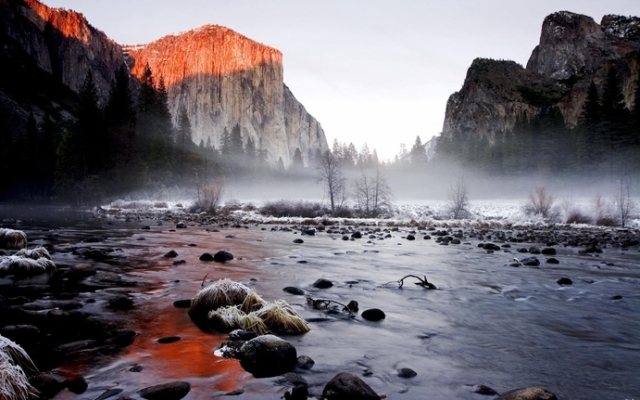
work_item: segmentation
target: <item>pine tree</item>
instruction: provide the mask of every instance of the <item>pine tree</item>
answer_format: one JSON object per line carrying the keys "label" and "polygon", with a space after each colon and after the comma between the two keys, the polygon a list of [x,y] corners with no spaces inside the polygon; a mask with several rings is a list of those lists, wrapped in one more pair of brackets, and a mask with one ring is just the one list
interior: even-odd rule
{"label": "pine tree", "polygon": [[640,73],[637,79],[636,77],[634,94],[633,107],[631,111],[630,122],[632,134],[631,133],[632,142],[635,146],[640,145]]}
{"label": "pine tree", "polygon": [[[140,157],[141,150],[139,150],[140,144],[136,140],[143,135],[136,135],[136,116],[133,104],[132,95],[129,88],[129,75],[123,64],[118,70],[114,81],[111,85],[110,91],[105,110],[107,130],[106,134],[98,139],[102,153],[100,162],[102,171],[109,170],[112,180],[119,181],[118,185],[124,183],[121,179],[124,177],[123,170],[132,168],[130,164],[133,158]],[[127,174],[127,178],[133,175]]]}
{"label": "pine tree", "polygon": [[420,136],[417,136],[415,141],[410,151],[410,157],[412,165],[421,166],[426,165],[426,154],[424,146],[422,143]]}
{"label": "pine tree", "polygon": [[177,136],[177,146],[179,150],[183,155],[187,152],[188,148],[192,143],[192,137],[191,124],[186,109],[183,105],[180,110],[178,119]]}
{"label": "pine tree", "polygon": [[596,148],[602,119],[602,114],[599,94],[595,84],[592,80],[587,92],[587,96],[580,117],[577,129],[576,158],[576,163],[578,167],[584,169],[598,161],[599,157],[600,149]]}
{"label": "pine tree", "polygon": [[303,170],[304,169],[304,165],[300,148],[296,148],[292,159],[292,163],[289,169],[295,172],[299,172]]}
{"label": "pine tree", "polygon": [[620,155],[613,155],[621,149],[629,142],[629,138],[625,131],[626,112],[624,99],[620,82],[617,74],[614,68],[610,66],[604,85],[601,104],[603,126],[609,155],[616,158]]}
{"label": "pine tree", "polygon": [[230,150],[232,155],[237,156],[242,156],[244,153],[243,142],[241,132],[241,128],[238,122],[232,129],[230,136]]}
{"label": "pine tree", "polygon": [[[99,107],[97,90],[90,70],[86,76],[80,89],[78,106],[76,115],[77,119],[69,129],[64,133],[57,152],[56,186],[68,194],[77,189],[77,185],[91,175],[100,172],[104,162],[104,150],[102,146],[104,142],[103,124]],[[79,196],[89,194],[76,191]],[[83,200],[78,197],[78,201]]]}

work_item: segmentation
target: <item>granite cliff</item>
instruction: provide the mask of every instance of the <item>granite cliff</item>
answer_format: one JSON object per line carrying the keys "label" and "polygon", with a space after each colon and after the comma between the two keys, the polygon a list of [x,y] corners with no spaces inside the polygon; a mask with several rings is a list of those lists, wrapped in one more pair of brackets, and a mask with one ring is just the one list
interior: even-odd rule
{"label": "granite cliff", "polygon": [[238,122],[241,126],[243,141],[250,137],[268,151],[270,162],[275,163],[281,157],[285,165],[289,164],[296,148],[300,148],[307,165],[308,155],[317,149],[324,150],[328,148],[324,133],[318,122],[310,116],[285,85],[283,81],[282,53],[275,49],[253,41],[225,27],[208,25],[179,35],[169,35],[147,45],[125,47],[128,63],[134,76],[140,77],[148,63],[155,77],[163,77],[168,90],[170,110],[175,119],[181,107],[185,107],[191,120],[194,143],[211,141],[214,146],[218,147],[224,127],[230,128]]}
{"label": "granite cliff", "polygon": [[[148,62],[156,78],[162,76],[168,89],[170,110],[175,121],[181,106],[186,107],[192,125],[194,142],[207,141],[218,147],[223,129],[240,123],[245,142],[249,136],[269,152],[269,159],[274,165],[280,157],[287,166],[296,149],[300,148],[306,165],[310,154],[328,149],[324,133],[320,125],[295,98],[283,82],[282,53],[220,26],[207,26],[179,35],[170,35],[145,46],[121,46],[89,24],[82,14],[70,10],[50,8],[36,0],[0,0],[0,60],[15,73],[0,77],[0,110],[14,130],[20,131],[31,111],[40,120],[46,111],[54,113],[56,119],[69,119],[73,113],[73,99],[87,73],[91,71],[101,99],[106,99],[118,68],[127,64],[133,76],[139,77]],[[132,87],[135,92],[137,86],[134,80]]]}
{"label": "granite cliff", "polygon": [[491,143],[497,132],[503,132],[513,127],[518,116],[532,116],[540,113],[544,107],[558,106],[569,126],[576,126],[584,103],[589,84],[593,80],[600,89],[610,68],[615,68],[622,83],[623,91],[628,106],[632,103],[634,84],[640,73],[640,18],[606,15],[599,24],[587,16],[562,11],[549,15],[544,20],[539,44],[533,51],[525,68],[512,61],[475,59],[468,71],[462,89],[450,96],[447,105],[442,137],[450,137],[455,131],[468,138],[487,137]]}

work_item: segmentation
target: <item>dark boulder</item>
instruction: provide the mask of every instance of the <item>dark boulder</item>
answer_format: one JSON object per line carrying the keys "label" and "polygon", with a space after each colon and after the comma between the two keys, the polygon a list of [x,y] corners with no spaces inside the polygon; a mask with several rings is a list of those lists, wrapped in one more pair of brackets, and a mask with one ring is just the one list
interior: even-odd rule
{"label": "dark boulder", "polygon": [[283,288],[283,291],[294,295],[303,295],[305,294],[304,290],[301,289],[296,287],[290,286]]}
{"label": "dark boulder", "polygon": [[164,255],[163,257],[168,258],[174,258],[178,256],[178,254],[175,250],[171,250],[165,254]]}
{"label": "dark boulder", "polygon": [[127,311],[132,309],[134,304],[132,299],[124,295],[117,295],[116,297],[109,299],[107,303],[107,307],[114,310],[123,311]]}
{"label": "dark boulder", "polygon": [[329,288],[333,286],[333,283],[329,280],[321,278],[312,283],[315,288],[324,289]]}
{"label": "dark boulder", "polygon": [[573,283],[571,279],[566,277],[563,277],[559,279],[558,278],[557,283],[560,285],[565,286],[572,285],[572,283]]}
{"label": "dark boulder", "polygon": [[54,397],[61,391],[66,388],[66,379],[58,375],[51,373],[42,373],[30,380],[30,382],[40,393],[41,398],[49,399]]}
{"label": "dark boulder", "polygon": [[180,381],[176,381],[152,386],[139,390],[138,393],[142,398],[149,400],[180,400],[188,394],[191,388],[190,384],[188,382]]}
{"label": "dark boulder", "polygon": [[518,389],[504,393],[495,399],[493,400],[557,400],[557,398],[554,394],[543,388],[537,387],[530,387],[526,388]]}
{"label": "dark boulder", "polygon": [[411,378],[417,376],[417,372],[410,368],[401,368],[397,370],[398,376],[402,378]]}
{"label": "dark boulder", "polygon": [[528,266],[539,266],[540,264],[540,262],[538,258],[536,257],[527,257],[529,258],[525,258],[520,261],[523,265]]}
{"label": "dark boulder", "polygon": [[218,251],[213,257],[213,261],[216,262],[223,263],[227,261],[233,260],[233,255],[229,252],[222,250],[223,251]]}
{"label": "dark boulder", "polygon": [[306,400],[308,397],[309,393],[306,385],[296,385],[296,386],[289,390],[290,391],[285,392],[284,397],[285,400]]}
{"label": "dark boulder", "polygon": [[295,347],[288,342],[274,335],[263,335],[250,340],[243,344],[239,351],[238,356],[242,367],[256,377],[270,377],[280,375],[293,370],[297,362],[297,355]]}
{"label": "dark boulder", "polygon": [[187,226],[186,222],[182,221],[181,221],[177,223],[176,226],[177,229],[186,229],[187,227]]}
{"label": "dark boulder", "polygon": [[376,392],[361,379],[355,375],[348,373],[340,373],[330,380],[324,388],[322,396],[328,400],[379,400],[380,398]]}
{"label": "dark boulder", "polygon": [[549,264],[559,264],[559,260],[558,260],[555,258],[550,258],[545,261]]}
{"label": "dark boulder", "polygon": [[214,261],[214,257],[212,254],[208,253],[203,253],[199,258],[200,261],[209,262]]}
{"label": "dark boulder", "polygon": [[497,395],[499,394],[493,389],[487,386],[483,385],[476,385],[474,388],[473,392],[478,394],[490,396]]}
{"label": "dark boulder", "polygon": [[533,246],[529,248],[528,251],[531,254],[540,254],[541,252],[538,247]]}
{"label": "dark boulder", "polygon": [[294,240],[293,239],[293,243],[298,244],[303,244],[304,242],[304,240],[299,238]]}
{"label": "dark boulder", "polygon": [[371,321],[379,321],[385,318],[386,317],[385,313],[381,310],[376,308],[372,309],[368,309],[362,312],[361,316],[365,319]]}
{"label": "dark boulder", "polygon": [[358,239],[362,238],[362,233],[358,231],[356,232],[354,232],[351,236],[351,238]]}
{"label": "dark boulder", "polygon": [[135,331],[129,330],[118,330],[112,337],[107,340],[107,344],[109,344],[120,348],[128,346],[133,343],[137,334]]}
{"label": "dark boulder", "polygon": [[297,367],[304,370],[310,370],[316,362],[310,357],[305,355],[302,355],[297,358]]}
{"label": "dark boulder", "polygon": [[161,344],[167,344],[176,342],[182,339],[178,336],[167,336],[165,337],[164,337],[157,339],[157,342]]}
{"label": "dark boulder", "polygon": [[542,254],[547,255],[555,255],[557,254],[556,249],[550,247],[548,248],[544,248],[541,252]]}
{"label": "dark boulder", "polygon": [[415,240],[415,236],[412,234],[408,234],[410,235],[407,235],[406,239],[410,241],[411,241]]}
{"label": "dark boulder", "polygon": [[83,393],[87,390],[88,386],[88,384],[84,377],[80,376],[77,376],[70,379],[66,382],[66,386],[68,390],[75,394],[79,394]]}

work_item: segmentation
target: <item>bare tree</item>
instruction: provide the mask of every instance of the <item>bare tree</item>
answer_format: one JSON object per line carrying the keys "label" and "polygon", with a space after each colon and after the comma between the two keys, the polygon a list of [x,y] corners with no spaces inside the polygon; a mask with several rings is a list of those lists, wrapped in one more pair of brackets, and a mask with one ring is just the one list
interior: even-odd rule
{"label": "bare tree", "polygon": [[622,227],[624,228],[630,217],[637,207],[637,201],[631,197],[632,187],[632,182],[630,177],[623,168],[621,169],[617,188],[614,194],[614,199],[613,204],[614,204],[617,216]]}
{"label": "bare tree", "polygon": [[545,218],[549,218],[554,217],[553,208],[554,199],[552,195],[548,194],[546,188],[539,185],[532,194],[530,192],[528,202],[525,204],[524,209],[525,214],[530,215],[539,215]]}
{"label": "bare tree", "polygon": [[357,208],[361,211],[364,217],[374,218],[379,216],[384,210],[390,208],[392,195],[391,190],[381,172],[379,167],[376,167],[375,175],[369,177],[361,168],[361,177],[355,183],[353,190]]}
{"label": "bare tree", "polygon": [[467,184],[463,177],[458,178],[454,184],[452,184],[448,193],[448,209],[451,216],[455,219],[463,218],[469,215],[469,200]]}
{"label": "bare tree", "polygon": [[343,173],[340,159],[327,150],[322,156],[317,167],[317,181],[323,183],[325,187],[325,191],[329,198],[332,212],[333,213],[340,209],[346,200],[346,180]]}
{"label": "bare tree", "polygon": [[197,200],[196,207],[209,212],[215,212],[223,196],[225,183],[223,178],[219,177],[209,181],[203,178],[196,180],[197,184],[196,188],[197,192]]}
{"label": "bare tree", "polygon": [[605,226],[614,226],[617,222],[613,210],[612,206],[603,196],[599,193],[594,196],[593,203],[594,221],[596,225]]}

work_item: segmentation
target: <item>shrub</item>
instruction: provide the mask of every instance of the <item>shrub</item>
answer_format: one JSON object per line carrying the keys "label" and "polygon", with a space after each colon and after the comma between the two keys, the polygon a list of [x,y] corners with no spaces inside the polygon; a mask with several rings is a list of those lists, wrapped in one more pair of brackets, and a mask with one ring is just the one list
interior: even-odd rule
{"label": "shrub", "polygon": [[265,203],[259,210],[262,215],[276,217],[292,217],[313,218],[326,215],[329,211],[323,207],[321,203],[316,202],[302,201],[277,200]]}
{"label": "shrub", "polygon": [[567,211],[566,218],[566,223],[571,224],[591,224],[592,222],[592,218],[584,214],[579,210],[575,209],[574,209]]}

